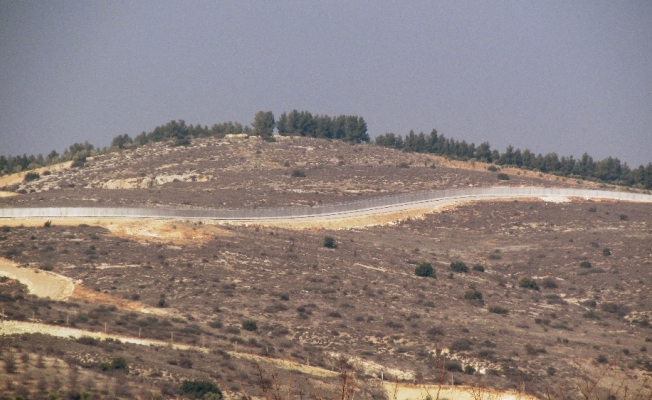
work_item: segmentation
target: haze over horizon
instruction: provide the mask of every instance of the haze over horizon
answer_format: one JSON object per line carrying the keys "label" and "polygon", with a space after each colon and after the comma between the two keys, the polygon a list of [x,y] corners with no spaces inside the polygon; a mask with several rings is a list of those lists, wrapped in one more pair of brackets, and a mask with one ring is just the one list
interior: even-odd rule
{"label": "haze over horizon", "polygon": [[80,1],[46,2],[0,2],[0,155],[34,154],[60,151],[74,142],[88,141],[97,146],[106,146],[118,134],[134,135],[179,118],[190,124],[210,125],[229,120],[249,124],[258,110],[272,110],[275,116],[294,109],[329,115],[354,114],[365,117],[371,138],[389,132],[405,135],[411,129],[428,133],[434,127],[440,134],[478,144],[485,141],[502,152],[508,144],[538,153],[580,156],[586,151],[597,160],[613,155],[633,167],[652,162],[652,3],[648,2],[462,2],[315,2],[205,2],[105,1],[89,3]]}

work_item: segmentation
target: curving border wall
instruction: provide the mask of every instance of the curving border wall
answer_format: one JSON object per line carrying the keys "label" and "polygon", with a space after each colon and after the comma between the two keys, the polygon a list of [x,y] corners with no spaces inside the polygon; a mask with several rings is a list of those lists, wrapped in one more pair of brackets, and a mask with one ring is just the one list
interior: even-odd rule
{"label": "curving border wall", "polygon": [[0,218],[23,218],[38,217],[55,218],[78,217],[127,218],[197,219],[228,220],[232,221],[290,219],[305,219],[330,217],[334,218],[356,213],[382,213],[385,208],[387,212],[399,209],[434,206],[463,201],[526,197],[572,197],[621,200],[639,202],[652,202],[652,195],[647,194],[598,190],[526,187],[515,188],[507,187],[498,188],[472,188],[399,194],[338,204],[316,206],[240,209],[185,209],[109,207],[70,207],[48,208],[0,208]]}

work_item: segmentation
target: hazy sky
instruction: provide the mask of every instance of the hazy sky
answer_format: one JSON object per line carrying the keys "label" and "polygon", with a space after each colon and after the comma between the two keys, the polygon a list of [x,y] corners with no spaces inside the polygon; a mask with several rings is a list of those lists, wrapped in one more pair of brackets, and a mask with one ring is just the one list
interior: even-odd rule
{"label": "hazy sky", "polygon": [[612,155],[632,165],[652,162],[652,1],[399,1],[395,2],[271,1],[4,1],[0,2],[0,154],[45,153],[84,140],[105,147],[116,134],[136,135],[176,118],[207,125],[228,120],[250,123],[257,110],[272,110],[276,116],[293,108],[323,114],[355,114],[365,117],[371,137],[388,132],[429,131],[434,128],[449,137],[476,142],[488,141],[502,151],[508,144],[538,152],[580,156],[585,150],[597,159]]}

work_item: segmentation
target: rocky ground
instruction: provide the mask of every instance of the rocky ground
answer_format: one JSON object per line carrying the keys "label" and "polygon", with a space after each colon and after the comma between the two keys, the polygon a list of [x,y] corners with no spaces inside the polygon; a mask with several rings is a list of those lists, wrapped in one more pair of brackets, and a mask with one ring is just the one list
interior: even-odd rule
{"label": "rocky ground", "polygon": [[[82,290],[66,302],[49,302],[15,294],[23,288],[8,280],[11,294],[2,296],[6,318],[102,332],[106,323],[109,333],[166,341],[173,335],[176,343],[283,358],[336,372],[341,357],[357,366],[362,382],[376,382],[379,376],[435,383],[441,381],[505,389],[525,388],[528,393],[542,395],[547,388],[570,387],[576,378],[599,375],[602,368],[614,363],[618,378],[650,392],[645,380],[652,370],[652,359],[647,352],[652,336],[649,321],[652,250],[652,215],[649,204],[602,201],[545,202],[536,199],[528,200],[472,203],[425,216],[383,226],[335,230],[245,226],[224,226],[210,238],[176,241],[172,236],[149,240],[91,225],[3,227],[0,254],[20,265],[46,269],[73,279]],[[193,377],[216,380],[233,393],[243,393],[236,386],[243,380],[247,392],[259,391],[252,362],[229,358],[229,368],[221,359],[186,351],[193,368],[171,365],[172,353],[152,353],[124,344],[122,355],[140,371],[137,384],[132,373],[124,378],[134,387],[156,388],[159,381],[173,383]],[[70,356],[68,360],[95,375],[105,347],[29,335],[4,343],[29,348],[34,357],[47,349],[40,340]],[[416,277],[414,268],[427,261],[434,269],[434,277]],[[205,225],[181,222],[176,228],[202,231]],[[133,304],[160,311],[157,315],[134,312]],[[452,271],[450,263],[462,261],[469,267],[467,272]],[[241,327],[244,321],[255,320],[258,329],[250,332]],[[324,247],[325,236],[334,237],[336,248]],[[368,387],[368,396],[383,394],[373,385]],[[5,379],[20,382],[20,375],[5,375]],[[309,379],[305,390],[316,387],[314,378]],[[329,378],[331,388],[337,388],[337,378]],[[94,362],[82,362],[91,353]]]}
{"label": "rocky ground", "polygon": [[274,144],[255,138],[232,137],[223,139],[211,138],[195,139],[190,147],[174,147],[167,143],[152,143],[140,148],[102,155],[88,161],[83,168],[51,168],[50,174],[42,173],[40,179],[26,182],[8,177],[0,178],[0,191],[19,193],[20,196],[0,197],[0,207],[85,206],[135,206],[193,208],[237,208],[329,204],[399,193],[451,188],[501,186],[550,186],[581,188],[596,187],[595,184],[513,169],[501,170],[509,176],[509,180],[497,180],[498,172],[487,171],[488,164],[455,162],[431,155],[406,153],[369,144],[352,145],[339,141],[305,138],[281,137]]}

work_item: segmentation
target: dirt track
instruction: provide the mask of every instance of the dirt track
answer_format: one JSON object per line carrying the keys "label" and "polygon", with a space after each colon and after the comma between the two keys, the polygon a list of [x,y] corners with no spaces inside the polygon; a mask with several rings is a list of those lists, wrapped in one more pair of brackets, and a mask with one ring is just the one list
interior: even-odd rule
{"label": "dirt track", "polygon": [[[466,386],[436,385],[420,385],[400,384],[385,382],[383,386],[390,399],[402,400],[415,399],[422,399],[429,395],[433,398],[444,398],[464,400],[490,399],[495,400],[536,400],[535,397],[515,392],[502,392],[486,389]],[[2,321],[0,325],[0,332],[4,335],[10,335],[40,333],[62,338],[79,338],[85,336],[103,340],[107,338],[138,345],[149,346],[171,347],[178,350],[194,350],[210,354],[210,348],[178,344],[156,340],[144,339],[101,332],[87,331],[68,327],[48,325],[30,322],[10,321]],[[273,363],[278,368],[294,371],[319,377],[337,377],[341,372],[328,370],[323,368],[301,364],[283,359],[264,357],[247,353],[227,351],[232,357],[248,359],[257,362]]]}
{"label": "dirt track", "polygon": [[50,272],[37,270],[29,268],[21,268],[16,264],[5,259],[0,258],[0,274],[19,281],[27,286],[29,293],[33,294],[39,297],[49,297],[50,299],[59,301],[68,299],[73,293],[75,286],[72,279]]}

